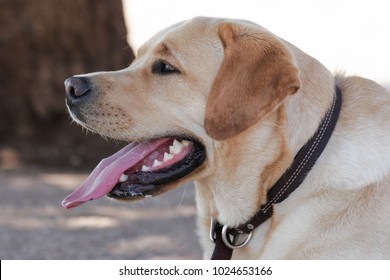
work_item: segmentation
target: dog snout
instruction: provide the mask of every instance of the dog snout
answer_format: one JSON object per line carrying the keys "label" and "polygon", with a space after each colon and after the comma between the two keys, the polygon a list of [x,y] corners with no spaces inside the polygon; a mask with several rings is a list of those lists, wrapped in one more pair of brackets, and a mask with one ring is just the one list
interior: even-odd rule
{"label": "dog snout", "polygon": [[88,79],[81,77],[71,77],[67,79],[66,79],[64,83],[65,87],[66,97],[68,101],[74,101],[81,98],[86,96],[87,94],[91,92],[91,87],[89,82]]}

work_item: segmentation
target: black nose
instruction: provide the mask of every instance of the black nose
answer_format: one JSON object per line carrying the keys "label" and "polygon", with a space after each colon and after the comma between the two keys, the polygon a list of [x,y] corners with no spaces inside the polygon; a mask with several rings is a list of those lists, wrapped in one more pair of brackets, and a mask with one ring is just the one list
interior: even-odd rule
{"label": "black nose", "polygon": [[65,91],[68,99],[76,99],[81,97],[85,95],[92,90],[91,89],[91,88],[87,78],[81,77],[71,77],[67,79],[66,79],[64,83],[65,87]]}

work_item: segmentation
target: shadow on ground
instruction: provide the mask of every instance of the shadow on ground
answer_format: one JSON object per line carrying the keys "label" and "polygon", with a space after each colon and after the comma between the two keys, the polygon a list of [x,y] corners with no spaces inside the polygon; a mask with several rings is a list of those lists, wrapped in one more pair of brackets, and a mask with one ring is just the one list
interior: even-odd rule
{"label": "shadow on ground", "polygon": [[156,198],[150,198],[143,201],[131,204],[118,203],[103,199],[85,204],[77,208],[66,210],[61,206],[61,201],[86,178],[87,174],[62,173],[27,170],[29,171],[18,171],[0,172],[0,259],[201,259],[201,253],[196,233],[194,190],[193,185],[187,185]]}

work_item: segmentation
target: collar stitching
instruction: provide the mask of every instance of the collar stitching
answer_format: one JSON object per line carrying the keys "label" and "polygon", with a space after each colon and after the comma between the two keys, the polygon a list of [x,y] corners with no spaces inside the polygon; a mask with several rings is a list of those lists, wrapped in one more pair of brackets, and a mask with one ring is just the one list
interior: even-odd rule
{"label": "collar stitching", "polygon": [[321,133],[317,135],[317,137],[310,148],[309,152],[308,153],[299,165],[295,172],[292,175],[286,183],[280,190],[272,199],[272,200],[267,203],[262,211],[264,213],[266,213],[275,202],[276,201],[280,198],[291,185],[300,173],[313,154],[313,153],[316,149],[316,148],[323,137],[328,126],[335,107],[336,102],[336,98],[334,98],[331,110],[327,112],[326,119],[324,125],[321,129]]}

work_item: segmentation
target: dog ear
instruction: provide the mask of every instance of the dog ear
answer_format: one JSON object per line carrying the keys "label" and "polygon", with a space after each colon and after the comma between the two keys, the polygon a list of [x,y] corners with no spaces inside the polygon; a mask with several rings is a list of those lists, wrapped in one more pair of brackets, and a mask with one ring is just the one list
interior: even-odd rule
{"label": "dog ear", "polygon": [[207,102],[205,116],[205,129],[209,136],[217,140],[222,140],[232,137],[249,128],[280,105],[285,97],[296,92],[300,88],[299,72],[292,62],[291,55],[278,39],[260,31],[250,29],[242,25],[227,23],[222,23],[217,30],[224,49],[224,57],[222,63],[213,83]]}

